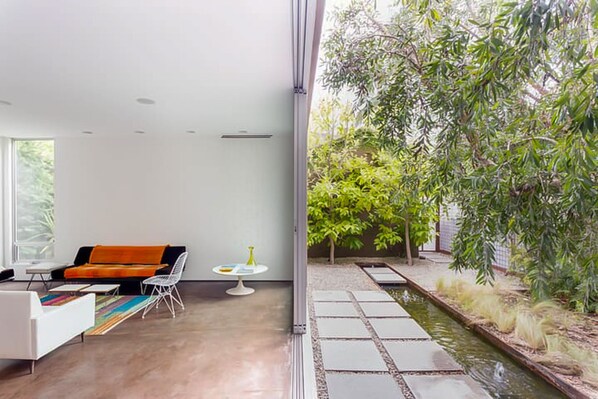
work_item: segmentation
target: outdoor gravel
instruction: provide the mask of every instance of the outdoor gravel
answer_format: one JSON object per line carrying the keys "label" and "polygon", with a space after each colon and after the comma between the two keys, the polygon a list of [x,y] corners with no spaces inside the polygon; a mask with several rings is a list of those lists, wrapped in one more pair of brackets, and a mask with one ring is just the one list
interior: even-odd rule
{"label": "outdoor gravel", "polygon": [[[427,289],[434,291],[436,282],[440,277],[450,278],[457,277],[475,281],[475,272],[471,271],[456,273],[448,268],[448,263],[416,259],[413,266],[406,265],[405,259],[397,258],[345,258],[337,259],[337,264],[333,265],[328,264],[327,259],[318,258],[309,260],[308,269],[308,304],[315,371],[318,395],[318,399],[329,399],[326,381],[326,373],[323,366],[320,342],[311,292],[315,290],[378,291],[383,291],[355,262],[373,263],[378,262],[386,263],[393,269],[413,280]],[[352,294],[350,294],[351,302],[356,308],[360,318],[364,323],[389,370],[390,375],[395,379],[407,399],[415,399],[405,381],[378,337]],[[502,285],[515,289],[522,288],[515,279],[497,274],[497,281]],[[461,372],[434,372],[438,375],[449,374],[464,374]],[[406,374],[420,374],[415,372],[405,373]]]}

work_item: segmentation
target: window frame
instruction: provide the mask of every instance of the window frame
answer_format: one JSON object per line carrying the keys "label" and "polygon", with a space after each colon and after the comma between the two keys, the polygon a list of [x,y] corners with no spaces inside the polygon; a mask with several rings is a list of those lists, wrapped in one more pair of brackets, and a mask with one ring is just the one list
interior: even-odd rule
{"label": "window frame", "polygon": [[[19,247],[28,246],[45,246],[50,244],[55,245],[55,241],[35,241],[19,242],[17,239],[17,228],[18,230],[17,216],[17,143],[28,141],[52,141],[55,149],[55,138],[42,137],[44,138],[11,138],[9,151],[10,157],[10,186],[9,184],[11,206],[10,207],[10,244],[11,248],[10,253],[12,264],[22,264],[48,262],[55,260],[55,253],[52,258],[42,259],[18,259]],[[55,172],[55,153],[53,166]]]}

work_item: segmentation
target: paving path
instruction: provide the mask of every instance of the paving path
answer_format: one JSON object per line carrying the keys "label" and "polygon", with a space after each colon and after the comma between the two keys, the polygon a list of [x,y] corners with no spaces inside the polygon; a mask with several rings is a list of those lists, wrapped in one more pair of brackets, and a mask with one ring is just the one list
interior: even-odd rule
{"label": "paving path", "polygon": [[[435,291],[438,279],[443,277],[448,281],[456,278],[475,283],[477,273],[473,270],[465,270],[461,272],[456,272],[448,268],[452,259],[449,255],[427,252],[422,254],[430,259],[414,259],[414,266],[407,266],[405,259],[392,257],[380,258],[337,258],[337,265],[328,265],[326,260],[320,258],[310,259],[308,270],[311,275],[310,280],[313,289],[380,289],[360,269],[354,262],[385,263],[402,275],[415,282],[422,287],[430,291]],[[496,282],[505,289],[521,290],[525,288],[518,279],[512,276],[506,276],[502,273],[495,273]],[[370,280],[366,286],[361,279]]]}
{"label": "paving path", "polygon": [[315,349],[319,349],[326,387],[325,392],[320,388],[320,396],[332,399],[395,399],[406,398],[427,399],[450,398],[477,399],[491,397],[472,379],[463,373],[461,366],[448,355],[410,316],[393,298],[384,291],[315,290],[310,294],[313,314],[312,325]]}

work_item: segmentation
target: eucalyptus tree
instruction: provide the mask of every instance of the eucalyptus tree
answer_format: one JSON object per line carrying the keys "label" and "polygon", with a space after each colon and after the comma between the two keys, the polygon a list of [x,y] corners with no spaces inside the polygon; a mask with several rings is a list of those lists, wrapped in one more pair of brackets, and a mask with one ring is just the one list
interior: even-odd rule
{"label": "eucalyptus tree", "polygon": [[322,82],[333,91],[348,89],[356,96],[355,105],[377,129],[381,140],[429,157],[434,161],[435,175],[441,188],[439,200],[455,202],[461,209],[460,229],[453,244],[454,269],[476,268],[480,282],[493,280],[494,242],[510,235],[528,254],[524,268],[534,297],[543,298],[560,290],[567,283],[575,302],[588,310],[598,299],[598,261],[596,252],[597,204],[596,132],[598,128],[598,3],[594,0],[529,0],[516,2],[429,0],[407,0],[395,7],[391,19],[380,19],[373,1],[355,1],[335,14],[333,28],[323,46],[325,71]]}

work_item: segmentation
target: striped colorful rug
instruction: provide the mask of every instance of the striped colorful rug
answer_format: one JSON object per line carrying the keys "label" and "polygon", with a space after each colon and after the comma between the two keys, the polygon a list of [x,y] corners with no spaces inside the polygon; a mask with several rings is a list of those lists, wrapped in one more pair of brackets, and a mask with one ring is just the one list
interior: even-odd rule
{"label": "striped colorful rug", "polygon": [[[151,298],[150,296],[132,295],[122,296],[118,295],[114,296],[108,295],[96,295],[96,321],[95,326],[86,331],[86,335],[104,335],[115,327],[141,310]],[[43,296],[40,300],[44,306],[59,306],[74,300],[76,296],[51,294]]]}

